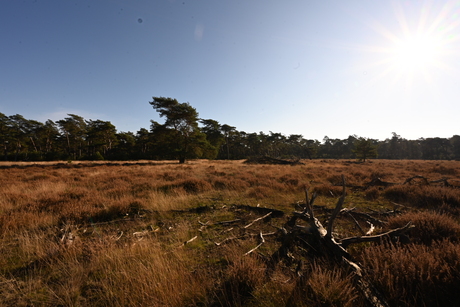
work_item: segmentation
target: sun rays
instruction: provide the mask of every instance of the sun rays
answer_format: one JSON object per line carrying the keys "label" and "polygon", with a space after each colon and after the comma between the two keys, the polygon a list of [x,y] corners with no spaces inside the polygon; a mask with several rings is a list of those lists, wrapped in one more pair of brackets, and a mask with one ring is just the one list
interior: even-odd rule
{"label": "sun rays", "polygon": [[441,74],[448,74],[452,76],[460,71],[457,65],[460,48],[458,48],[460,23],[460,5],[456,2],[450,1],[440,8],[426,2],[419,9],[411,6],[406,2],[393,3],[393,10],[396,27],[389,20],[379,21],[372,21],[369,25],[378,35],[379,43],[373,45],[359,48],[372,59],[366,62],[360,69],[369,69],[374,71],[371,83],[388,82],[390,87],[402,84],[409,95],[422,85],[432,91],[437,91],[437,76]]}

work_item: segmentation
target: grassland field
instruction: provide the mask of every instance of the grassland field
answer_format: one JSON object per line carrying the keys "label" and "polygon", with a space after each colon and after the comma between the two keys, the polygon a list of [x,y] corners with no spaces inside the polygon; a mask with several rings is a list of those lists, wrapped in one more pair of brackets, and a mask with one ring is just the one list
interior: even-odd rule
{"label": "grassland field", "polygon": [[[307,257],[303,259],[306,278],[299,278],[295,263],[281,262],[268,278],[266,261],[280,246],[276,236],[292,212],[304,208],[305,190],[318,195],[314,209],[319,220],[325,224],[342,191],[341,180],[343,174],[347,186],[344,207],[360,213],[369,214],[383,223],[378,224],[354,218],[345,212],[339,216],[334,228],[334,236],[338,242],[345,237],[360,236],[373,226],[375,235],[411,223],[415,226],[407,233],[404,242],[385,241],[352,245],[347,249],[355,260],[367,270],[373,284],[385,297],[390,306],[460,306],[460,161],[372,160],[363,164],[347,160],[304,160],[302,165],[273,165],[247,164],[242,161],[191,160],[184,164],[172,161],[25,163],[0,162],[0,306],[365,306],[362,295],[354,284],[352,274],[340,267]],[[259,244],[258,237],[262,232],[266,241],[258,249],[248,253]],[[263,219],[265,209],[281,211]]]}

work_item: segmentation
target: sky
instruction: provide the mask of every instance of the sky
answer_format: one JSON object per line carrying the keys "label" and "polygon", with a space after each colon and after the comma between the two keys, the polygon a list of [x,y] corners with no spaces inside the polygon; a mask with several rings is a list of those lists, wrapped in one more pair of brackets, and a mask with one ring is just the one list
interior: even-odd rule
{"label": "sky", "polygon": [[149,103],[153,97],[170,97],[189,104],[198,110],[200,118],[212,119],[247,133],[262,133],[302,134],[304,138],[322,141],[324,137],[344,139],[351,135],[383,140],[391,137],[393,131],[405,139],[436,137],[450,137],[460,132],[460,1],[399,1],[333,0],[317,1],[295,0],[91,0],[0,0],[0,112],[8,116],[16,114],[39,121],[64,119],[69,114],[76,114],[86,119],[110,121],[120,131],[136,132],[141,128],[150,129],[150,120],[163,121]]}

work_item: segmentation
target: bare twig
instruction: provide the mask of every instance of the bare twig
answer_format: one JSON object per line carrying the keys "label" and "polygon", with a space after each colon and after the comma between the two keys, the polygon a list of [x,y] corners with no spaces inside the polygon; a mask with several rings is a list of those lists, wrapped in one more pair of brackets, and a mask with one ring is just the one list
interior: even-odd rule
{"label": "bare twig", "polygon": [[[235,237],[230,237],[225,239],[221,242],[214,242],[215,245],[218,246],[222,245],[235,240],[239,240],[244,239],[249,237],[260,236],[260,234],[246,234],[241,236]],[[278,234],[275,232],[269,232],[271,233],[261,234],[263,237],[272,236]]]}
{"label": "bare twig", "polygon": [[259,235],[259,242],[260,242],[257,246],[246,253],[245,252],[244,256],[248,255],[259,248],[264,242],[265,244],[265,240],[262,234],[262,232],[260,232]]}
{"label": "bare twig", "polygon": [[242,220],[240,219],[233,219],[235,220],[223,221],[212,223],[216,225],[227,224],[237,223],[238,222]]}
{"label": "bare twig", "polygon": [[222,241],[223,242],[217,243],[219,242],[215,242],[213,243],[217,246],[219,246],[226,243],[240,238],[236,237],[229,237],[231,238],[227,238]]}
{"label": "bare twig", "polygon": [[329,222],[327,228],[327,232],[326,237],[331,238],[332,238],[332,232],[333,226],[335,219],[340,211],[343,205],[345,198],[346,191],[346,187],[345,178],[343,174],[342,177],[342,184],[343,188],[341,197],[340,197],[332,214],[329,220]]}
{"label": "bare twig", "polygon": [[189,240],[184,242],[184,246],[185,245],[190,243],[199,237],[197,236],[192,237],[194,238],[189,239]]}
{"label": "bare twig", "polygon": [[313,204],[317,196],[317,193],[313,193],[312,197],[310,199],[308,189],[306,189],[305,192],[305,201],[306,205],[304,211],[303,210],[304,215],[305,213],[309,215],[312,219],[314,219]]}
{"label": "bare twig", "polygon": [[362,235],[365,235],[366,234],[358,222],[350,212],[348,212],[348,214],[352,219]]}
{"label": "bare twig", "polygon": [[351,244],[366,242],[373,242],[381,240],[383,237],[388,236],[395,236],[401,234],[414,227],[416,227],[411,224],[411,222],[410,222],[403,227],[391,230],[387,232],[378,235],[370,236],[363,236],[346,238],[341,240],[340,243],[343,248],[346,248]]}
{"label": "bare twig", "polygon": [[252,221],[251,223],[243,227],[245,228],[245,229],[251,226],[256,222],[258,221],[266,218],[272,214],[272,212],[269,212],[269,213]]}

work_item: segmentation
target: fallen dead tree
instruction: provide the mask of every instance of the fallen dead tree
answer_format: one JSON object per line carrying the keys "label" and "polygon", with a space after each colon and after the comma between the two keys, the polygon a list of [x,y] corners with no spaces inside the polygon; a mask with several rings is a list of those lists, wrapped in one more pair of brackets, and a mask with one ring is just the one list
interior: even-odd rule
{"label": "fallen dead tree", "polygon": [[417,175],[404,180],[406,181],[403,184],[415,185],[413,184],[424,185],[440,184],[443,186],[448,187],[452,187],[456,188],[460,187],[459,182],[460,184],[459,180],[443,178],[436,180],[427,180],[429,179],[423,176]]}
{"label": "fallen dead tree", "polygon": [[[446,187],[456,188],[460,188],[460,180],[454,179],[443,178],[435,180],[430,180],[424,176],[416,175],[406,179],[403,183],[393,182],[389,182],[385,181],[378,177],[374,178],[370,181],[362,185],[351,185],[347,184],[346,187],[354,189],[365,190],[371,187],[380,187],[385,188],[397,185],[427,185],[425,186],[434,185],[440,185]],[[331,184],[334,186],[341,186],[342,184],[338,182],[335,182]]]}
{"label": "fallen dead tree", "polygon": [[[396,229],[379,235],[369,236],[362,236],[343,239],[338,242],[334,239],[333,231],[334,223],[337,217],[341,212],[345,198],[346,186],[344,177],[342,175],[342,180],[343,192],[330,216],[326,227],[315,217],[313,206],[316,196],[315,194],[310,198],[307,190],[306,194],[306,201],[303,211],[295,211],[285,224],[285,225],[278,230],[279,235],[278,239],[282,244],[268,259],[267,271],[266,272],[268,277],[273,272],[277,264],[282,261],[289,263],[298,263],[298,276],[305,275],[300,271],[302,266],[302,257],[308,259],[320,258],[343,268],[347,271],[353,273],[355,285],[362,293],[368,305],[378,307],[388,306],[383,295],[377,291],[375,287],[370,283],[365,270],[358,263],[354,262],[351,256],[346,249],[350,244],[365,242],[373,242],[378,241],[385,237],[389,237],[399,235],[411,228],[410,223],[400,229]],[[298,259],[293,255],[299,255]]]}
{"label": "fallen dead tree", "polygon": [[288,160],[274,158],[266,156],[261,156],[263,157],[255,157],[247,159],[244,163],[251,164],[266,164],[285,165],[298,165],[305,164],[299,161],[301,160],[296,160],[292,161]]}
{"label": "fallen dead tree", "polygon": [[[370,281],[367,270],[355,261],[347,249],[350,245],[366,242],[379,242],[383,240],[390,242],[401,242],[405,232],[414,226],[409,223],[403,227],[378,234],[373,234],[376,225],[382,225],[386,223],[378,217],[387,217],[400,213],[396,209],[382,212],[374,211],[367,213],[357,212],[355,208],[343,208],[346,195],[346,183],[342,175],[342,193],[333,209],[314,205],[317,194],[310,196],[308,190],[305,191],[305,202],[296,204],[297,209],[286,218],[285,222],[272,224],[273,219],[283,217],[285,212],[275,209],[243,205],[223,206],[222,209],[232,211],[237,215],[231,220],[198,222],[201,226],[198,232],[180,243],[178,247],[187,246],[198,238],[203,237],[202,233],[207,229],[218,229],[219,234],[220,239],[211,241],[216,248],[228,244],[233,244],[243,240],[251,240],[255,244],[240,255],[244,257],[260,257],[265,263],[265,277],[269,279],[276,278],[272,275],[278,269],[291,271],[295,270],[296,286],[296,291],[300,290],[305,291],[303,286],[308,280],[311,267],[314,263],[323,263],[329,268],[338,268],[352,277],[355,286],[368,306],[379,307],[387,307],[385,295],[379,292]],[[339,235],[333,233],[335,223],[340,217],[351,218],[360,231],[361,235],[339,239]],[[198,208],[182,212],[203,214],[211,212],[217,208]],[[318,214],[329,216],[324,225],[316,216]],[[247,219],[247,212],[257,213],[252,219]],[[366,222],[369,228],[364,229],[357,220]],[[267,228],[276,228],[276,231],[267,231]],[[226,238],[220,237],[223,233],[229,236]],[[262,246],[265,252],[260,252]],[[268,249],[270,253],[264,255]]]}

